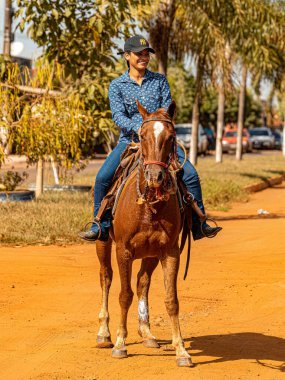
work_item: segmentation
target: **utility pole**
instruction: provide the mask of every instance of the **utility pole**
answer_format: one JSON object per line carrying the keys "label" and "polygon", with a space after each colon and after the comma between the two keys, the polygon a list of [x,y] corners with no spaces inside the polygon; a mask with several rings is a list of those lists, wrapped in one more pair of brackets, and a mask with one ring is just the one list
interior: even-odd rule
{"label": "utility pole", "polygon": [[4,35],[3,52],[4,58],[7,59],[10,57],[11,53],[11,39],[12,19],[12,1],[10,0],[5,0],[5,9],[4,28]]}

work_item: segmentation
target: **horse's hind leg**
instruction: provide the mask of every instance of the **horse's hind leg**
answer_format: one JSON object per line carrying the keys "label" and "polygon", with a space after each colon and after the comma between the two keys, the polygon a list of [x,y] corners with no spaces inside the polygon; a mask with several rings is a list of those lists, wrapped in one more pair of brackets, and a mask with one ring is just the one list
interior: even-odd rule
{"label": "horse's hind leg", "polygon": [[172,344],[176,351],[176,357],[177,365],[180,366],[192,367],[193,366],[190,355],[189,355],[184,346],[184,343],[181,334],[179,320],[179,304],[177,294],[177,278],[179,266],[179,249],[177,248],[169,252],[161,261],[164,274],[164,279],[166,294],[165,302],[166,308],[170,318],[172,327]]}
{"label": "horse's hind leg", "polygon": [[138,314],[139,324],[138,331],[139,335],[143,338],[143,343],[146,347],[153,348],[159,348],[159,344],[157,343],[156,339],[152,334],[150,330],[149,315],[148,301],[148,297],[149,289],[151,281],[151,277],[153,272],[157,266],[159,261],[157,258],[147,258],[142,260],[140,270],[137,276],[137,285],[138,307]]}
{"label": "horse's hind leg", "polygon": [[99,315],[99,329],[97,337],[97,347],[102,348],[109,348],[113,347],[111,339],[111,335],[109,329],[109,320],[108,303],[109,291],[112,281],[113,272],[111,265],[111,258],[112,240],[109,238],[108,242],[98,241],[96,243],[97,256],[98,256],[100,264],[100,283],[102,291],[102,296],[101,307]]}

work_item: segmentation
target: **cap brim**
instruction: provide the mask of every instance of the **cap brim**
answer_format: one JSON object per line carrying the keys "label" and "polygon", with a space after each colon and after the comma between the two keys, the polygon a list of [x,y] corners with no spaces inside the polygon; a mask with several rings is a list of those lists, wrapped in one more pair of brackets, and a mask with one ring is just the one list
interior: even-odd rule
{"label": "cap brim", "polygon": [[[136,52],[134,53],[139,52],[144,50],[148,50],[150,53],[155,54],[155,50],[153,48],[149,47],[138,47],[140,48],[135,48],[129,51],[134,52]],[[125,51],[121,51],[117,52],[117,55],[121,55],[125,53]]]}
{"label": "cap brim", "polygon": [[152,53],[155,54],[155,50],[150,47],[137,47],[139,48],[135,48],[130,51],[135,52],[139,52],[145,50],[147,50]]}

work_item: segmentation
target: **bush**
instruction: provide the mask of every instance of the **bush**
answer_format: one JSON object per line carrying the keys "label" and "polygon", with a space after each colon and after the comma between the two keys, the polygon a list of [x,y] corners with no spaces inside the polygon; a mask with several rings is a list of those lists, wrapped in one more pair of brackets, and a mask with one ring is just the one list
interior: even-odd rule
{"label": "bush", "polygon": [[8,191],[14,191],[16,188],[18,186],[24,182],[28,177],[28,173],[24,172],[21,175],[19,172],[11,171],[7,171],[6,173],[0,176],[0,189],[2,189]]}

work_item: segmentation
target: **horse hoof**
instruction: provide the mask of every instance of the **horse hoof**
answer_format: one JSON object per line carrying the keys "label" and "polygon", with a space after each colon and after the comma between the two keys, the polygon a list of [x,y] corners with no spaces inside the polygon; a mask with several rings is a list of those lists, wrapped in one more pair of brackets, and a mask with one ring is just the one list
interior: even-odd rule
{"label": "horse hoof", "polygon": [[193,365],[191,358],[185,357],[181,357],[176,359],[177,366],[182,367],[194,367],[194,363]]}
{"label": "horse hoof", "polygon": [[106,337],[100,336],[98,335],[96,340],[97,344],[96,347],[99,348],[112,348],[114,346],[112,342],[110,337]]}
{"label": "horse hoof", "polygon": [[160,346],[156,340],[157,339],[145,339],[147,340],[143,340],[143,345],[148,348],[160,348]]}
{"label": "horse hoof", "polygon": [[115,358],[120,359],[127,358],[127,350],[125,349],[117,349],[113,348],[112,353],[112,357]]}

